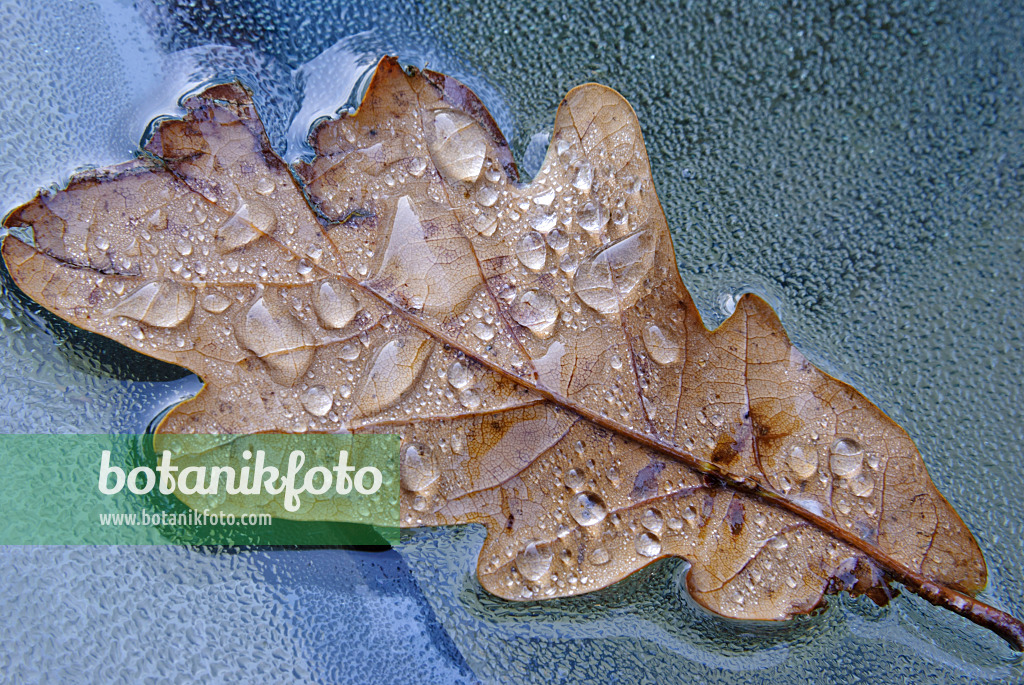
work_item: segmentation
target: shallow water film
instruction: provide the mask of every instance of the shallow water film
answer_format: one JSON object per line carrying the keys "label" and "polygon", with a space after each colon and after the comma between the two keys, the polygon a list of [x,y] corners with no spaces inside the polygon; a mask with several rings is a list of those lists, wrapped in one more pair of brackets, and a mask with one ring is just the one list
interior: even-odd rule
{"label": "shallow water film", "polygon": [[[305,134],[317,119],[358,103],[368,75],[382,53],[453,75],[478,93],[510,141],[525,179],[539,169],[558,102],[572,86],[592,80],[615,88],[634,106],[643,129],[658,192],[672,230],[681,274],[709,326],[724,320],[742,292],[758,292],[774,306],[794,342],[816,365],[857,387],[904,427],[918,444],[933,479],[978,538],[989,567],[988,603],[1022,616],[1021,473],[1022,317],[1019,311],[1024,245],[1024,73],[1024,9],[1014,3],[851,5],[843,4],[691,3],[625,10],[622,4],[520,6],[514,14],[488,1],[464,6],[325,2],[97,2],[76,4],[13,1],[0,6],[7,37],[1,55],[0,202],[4,213],[86,165],[101,166],[130,159],[154,117],[180,114],[177,100],[209,83],[238,77],[252,89],[273,143],[290,162],[309,157]],[[513,682],[1015,682],[1024,677],[1021,658],[997,637],[906,592],[882,610],[865,599],[833,598],[829,610],[784,624],[737,624],[710,616],[687,596],[682,562],[662,562],[598,593],[547,602],[508,603],[483,592],[474,573],[482,528],[414,530],[392,551],[9,547],[2,550],[0,673],[9,682],[265,681]],[[198,391],[198,379],[60,322],[16,291],[5,274],[0,309],[4,353],[0,421],[3,432],[141,432],[176,402]],[[537,251],[525,243],[519,256],[527,266]]]}

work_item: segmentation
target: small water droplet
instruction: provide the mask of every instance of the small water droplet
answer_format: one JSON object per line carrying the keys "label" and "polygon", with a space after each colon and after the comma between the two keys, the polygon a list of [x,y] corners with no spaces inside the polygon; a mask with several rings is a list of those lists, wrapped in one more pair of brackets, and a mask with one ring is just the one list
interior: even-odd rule
{"label": "small water droplet", "polygon": [[597,566],[601,566],[607,564],[611,559],[611,555],[607,549],[603,547],[598,547],[591,552],[589,558],[592,563]]}
{"label": "small water droplet", "polygon": [[548,234],[546,239],[549,246],[556,251],[561,251],[566,249],[569,244],[569,237],[566,232],[559,228],[556,228]]}
{"label": "small water droplet", "polygon": [[346,343],[342,348],[339,354],[341,359],[347,361],[354,361],[359,358],[360,352],[359,346],[352,343]]}

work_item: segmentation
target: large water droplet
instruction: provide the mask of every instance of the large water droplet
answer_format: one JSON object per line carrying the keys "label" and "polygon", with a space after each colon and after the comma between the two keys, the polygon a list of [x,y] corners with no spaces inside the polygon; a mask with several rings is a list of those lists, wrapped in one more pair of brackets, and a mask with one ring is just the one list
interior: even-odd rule
{"label": "large water droplet", "polygon": [[363,416],[371,416],[395,403],[413,384],[421,372],[425,361],[432,347],[428,339],[411,335],[390,341],[381,347],[375,355],[357,398],[359,414]]}
{"label": "large water droplet", "polygon": [[535,231],[530,231],[521,237],[517,242],[515,246],[515,251],[522,264],[533,271],[538,271],[543,268],[546,260],[546,254],[547,250],[544,237]]}
{"label": "large water droplet", "polygon": [[599,566],[607,564],[611,559],[611,555],[607,549],[603,547],[599,547],[590,552],[589,559],[594,565]]}
{"label": "large water droplet", "polygon": [[536,290],[529,290],[511,307],[511,316],[519,324],[526,327],[537,337],[542,339],[550,336],[557,321],[559,310],[557,302],[553,296],[548,293]]}
{"label": "large water droplet", "polygon": [[635,544],[635,548],[638,554],[645,557],[654,557],[661,553],[662,547],[661,542],[657,535],[650,532],[643,532],[636,537]]}
{"label": "large water droplet", "polygon": [[790,468],[799,479],[806,480],[812,476],[817,470],[818,464],[817,454],[816,450],[805,451],[801,446],[794,446],[791,450],[788,458],[786,462]]}
{"label": "large water droplet", "polygon": [[206,294],[201,300],[202,308],[211,313],[219,314],[225,311],[230,306],[230,300],[224,295],[220,293],[215,292]]}
{"label": "large water droplet", "polygon": [[593,179],[593,167],[588,161],[582,161],[576,168],[572,182],[573,187],[582,192],[589,192]]}
{"label": "large water droplet", "polygon": [[459,361],[455,361],[449,367],[447,373],[448,382],[455,388],[460,390],[468,386],[472,381],[472,375],[466,365]]}
{"label": "large water droplet", "polygon": [[313,386],[308,389],[301,395],[300,399],[305,409],[311,414],[318,417],[322,417],[327,415],[333,405],[333,398],[329,392],[322,386]]}
{"label": "large water droplet", "polygon": [[216,238],[221,250],[226,252],[238,249],[250,243],[262,235],[269,235],[277,228],[277,218],[275,214],[267,205],[262,202],[252,200],[247,203],[241,203],[237,211],[219,225]]}
{"label": "large water droplet", "polygon": [[655,240],[647,231],[639,231],[601,249],[589,257],[579,266],[574,278],[574,287],[577,294],[584,303],[603,314],[611,314],[627,308],[633,304],[637,287],[646,276],[653,264]]}
{"label": "large water droplet", "polygon": [[581,526],[592,526],[602,521],[607,516],[607,509],[602,499],[596,494],[584,491],[578,493],[569,499],[567,507],[572,518]]}
{"label": "large water droplet", "polygon": [[176,327],[187,319],[193,310],[195,297],[191,288],[171,282],[156,283],[150,282],[137,289],[115,305],[107,314],[127,317],[155,327],[170,328]]}
{"label": "large water droplet", "polygon": [[517,556],[515,561],[516,567],[522,576],[530,581],[537,581],[544,577],[550,569],[553,556],[546,546],[531,541]]}
{"label": "large water droplet", "polygon": [[835,441],[831,448],[831,469],[834,474],[842,478],[851,478],[860,473],[863,463],[863,447],[856,441],[849,438],[840,438]]}
{"label": "large water droplet", "polygon": [[651,358],[656,362],[663,365],[672,364],[678,360],[680,349],[679,344],[665,333],[657,324],[651,324],[642,328],[642,338],[645,346]]}
{"label": "large water droplet", "polygon": [[499,196],[498,192],[494,187],[487,185],[483,185],[478,190],[476,194],[476,200],[481,206],[490,207],[495,204]]}
{"label": "large water droplet", "polygon": [[862,472],[850,481],[850,489],[853,494],[858,497],[865,498],[870,497],[874,490],[874,480],[870,474]]}
{"label": "large water droplet", "polygon": [[322,326],[328,329],[341,329],[350,323],[358,310],[358,303],[348,287],[341,282],[331,281],[326,281],[314,290],[313,301],[313,307]]}
{"label": "large water droplet", "polygon": [[645,528],[654,533],[660,533],[664,524],[664,519],[661,513],[655,509],[648,509],[643,515],[641,519],[641,523]]}
{"label": "large water droplet", "polygon": [[406,490],[412,492],[420,492],[425,490],[437,480],[440,474],[431,452],[428,447],[418,443],[411,443],[403,447],[400,453],[400,479],[402,487]]}
{"label": "large water droplet", "polygon": [[485,160],[487,147],[485,134],[477,122],[465,114],[453,110],[443,109],[434,111],[432,117],[428,121],[433,125],[428,127],[428,148],[436,167],[445,177],[454,181],[475,182],[481,174]]}
{"label": "large water droplet", "polygon": [[273,380],[282,385],[293,385],[307,370],[312,360],[314,339],[309,331],[282,307],[268,305],[264,298],[260,298],[249,307],[244,323],[236,334],[240,342],[264,361]]}
{"label": "large water droplet", "polygon": [[607,222],[608,218],[607,214],[599,203],[591,202],[587,202],[578,213],[577,220],[581,228],[592,233],[601,230]]}

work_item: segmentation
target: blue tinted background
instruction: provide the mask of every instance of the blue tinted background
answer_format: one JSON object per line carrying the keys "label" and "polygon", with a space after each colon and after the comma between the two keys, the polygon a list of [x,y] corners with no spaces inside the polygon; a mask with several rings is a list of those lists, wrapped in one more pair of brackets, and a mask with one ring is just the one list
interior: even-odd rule
{"label": "blue tinted background", "polygon": [[[773,2],[521,4],[513,12],[487,0],[466,5],[394,3],[8,0],[0,4],[0,210],[5,212],[84,165],[100,166],[129,159],[153,116],[175,113],[178,97],[210,81],[237,76],[253,88],[275,145],[292,161],[306,152],[303,137],[315,118],[356,103],[365,75],[384,51],[458,77],[479,93],[508,135],[528,177],[540,162],[556,105],[570,87],[593,79],[618,89],[634,105],[645,133],[657,187],[673,231],[681,271],[709,326],[723,320],[732,296],[750,289],[770,299],[797,345],[821,367],[857,386],[905,427],[919,444],[934,480],[975,532],[990,564],[989,602],[1022,616],[1021,420],[1024,220],[1024,11],[1019,2],[782,4]],[[1017,681],[1024,677],[1020,659],[997,638],[916,598],[903,596],[883,611],[862,600],[837,599],[825,614],[784,625],[737,625],[708,616],[685,597],[683,563],[661,563],[599,594],[541,604],[507,604],[483,594],[473,575],[480,529],[415,531],[399,550],[377,553],[332,550],[215,552],[175,548],[4,548],[0,554],[0,678],[12,682],[339,682],[347,679],[404,682],[942,682]],[[137,432],[169,405],[197,391],[196,379],[56,322],[4,283],[0,307],[0,430],[11,432]]]}

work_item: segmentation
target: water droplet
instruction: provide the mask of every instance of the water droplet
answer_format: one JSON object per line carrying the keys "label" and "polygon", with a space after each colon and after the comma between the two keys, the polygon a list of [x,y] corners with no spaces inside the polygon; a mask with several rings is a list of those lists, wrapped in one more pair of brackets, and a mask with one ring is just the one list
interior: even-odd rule
{"label": "water droplet", "polygon": [[533,271],[538,271],[543,268],[546,260],[546,254],[547,250],[544,238],[537,231],[530,231],[521,237],[517,242],[515,246],[515,251],[522,264]]}
{"label": "water droplet", "polygon": [[451,180],[472,183],[478,179],[483,169],[487,147],[485,134],[477,122],[465,114],[453,110],[443,109],[434,111],[432,117],[428,118],[428,148],[435,165],[440,173]]}
{"label": "water droplet", "polygon": [[574,287],[577,294],[583,302],[600,313],[607,314],[616,313],[632,305],[637,287],[646,276],[653,264],[655,240],[647,231],[639,231],[599,250],[584,261],[575,274]]}
{"label": "water droplet", "polygon": [[400,455],[400,478],[401,486],[406,490],[412,492],[420,492],[424,491],[437,480],[440,474],[429,448],[419,443],[410,443],[402,448]]}
{"label": "water droplet", "polygon": [[664,524],[664,519],[661,513],[655,509],[649,509],[641,516],[641,523],[645,528],[654,533],[660,533]]}
{"label": "water droplet", "polygon": [[261,297],[250,306],[243,324],[237,333],[240,342],[266,363],[272,379],[282,385],[292,386],[307,370],[312,360],[314,339],[304,326],[283,308],[269,304]]}
{"label": "water droplet", "polygon": [[787,550],[789,545],[788,541],[785,537],[780,535],[772,538],[769,544],[774,549],[780,552]]}
{"label": "water droplet", "polygon": [[164,328],[173,328],[184,322],[191,315],[194,305],[194,294],[191,288],[171,282],[160,283],[150,282],[137,289],[115,305],[107,314],[130,318],[152,326]]}
{"label": "water droplet", "polygon": [[601,566],[607,564],[611,559],[611,555],[607,549],[603,547],[598,547],[591,552],[589,558],[592,563],[597,566]]}
{"label": "water droplet", "polygon": [[472,381],[472,374],[466,365],[459,361],[455,361],[449,367],[447,373],[448,382],[455,388],[460,390],[468,386]]}
{"label": "water droplet", "polygon": [[472,333],[479,339],[484,342],[488,342],[494,338],[495,330],[493,326],[482,321],[479,321],[474,324],[472,328]]}
{"label": "water droplet", "polygon": [[862,472],[850,481],[850,488],[852,493],[856,496],[862,498],[870,497],[874,490],[874,479],[868,474]]}
{"label": "water droplet", "polygon": [[645,557],[654,557],[661,553],[662,547],[661,542],[657,535],[650,532],[643,532],[636,537],[635,544],[635,548],[638,554]]}
{"label": "water droplet", "polygon": [[531,541],[525,547],[517,556],[515,563],[520,574],[529,581],[537,581],[544,577],[549,571],[553,557],[547,546]]}
{"label": "water droplet", "polygon": [[583,160],[576,168],[572,183],[573,187],[582,192],[589,192],[593,179],[593,166],[588,162]]}
{"label": "water droplet", "polygon": [[801,446],[794,446],[790,452],[787,462],[790,468],[799,479],[806,480],[812,476],[816,471],[818,466],[817,454],[816,450],[805,451]]}
{"label": "water droplet", "polygon": [[559,311],[557,302],[551,294],[536,290],[529,290],[511,307],[511,316],[519,324],[526,327],[537,337],[542,339],[550,336],[553,331],[558,318]]}
{"label": "water droplet", "polygon": [[578,213],[577,220],[581,228],[591,233],[601,230],[607,222],[608,217],[600,203],[591,202],[587,202]]}
{"label": "water droplet", "polygon": [[607,514],[607,509],[602,499],[594,493],[583,491],[570,498],[567,507],[569,513],[580,526],[591,526],[603,521]]}
{"label": "water droplet", "polygon": [[584,480],[582,476],[577,469],[573,468],[568,471],[565,476],[565,485],[574,490],[578,490],[583,486]]}
{"label": "water droplet", "polygon": [[547,235],[547,244],[553,249],[557,251],[565,250],[569,244],[569,237],[566,232],[559,228],[556,228]]}
{"label": "water droplet", "polygon": [[478,393],[472,389],[466,389],[460,392],[459,397],[460,404],[465,408],[471,411],[478,409],[481,404],[481,399]]}
{"label": "water droplet", "polygon": [[494,187],[487,185],[483,185],[478,190],[476,194],[476,199],[479,204],[485,207],[490,207],[494,205],[498,198],[498,192]]}
{"label": "water droplet", "polygon": [[833,444],[831,450],[831,469],[834,474],[842,478],[852,478],[861,472],[863,461],[863,448],[857,441],[847,438],[839,438]]}
{"label": "water droplet", "polygon": [[550,206],[555,199],[555,193],[553,189],[547,188],[546,190],[533,198],[533,202],[541,206]]}
{"label": "water droplet", "polygon": [[183,256],[187,256],[191,255],[193,248],[192,243],[185,238],[181,238],[175,243],[175,248],[178,253]]}
{"label": "water droplet", "polygon": [[536,230],[542,233],[548,233],[557,226],[557,215],[552,211],[543,211],[538,214],[530,218],[530,225]]}
{"label": "water droplet", "polygon": [[205,295],[201,301],[202,308],[207,311],[215,314],[219,314],[225,311],[230,306],[230,300],[224,295],[220,293],[214,292]]}
{"label": "water droplet", "polygon": [[659,364],[666,365],[674,363],[679,359],[680,345],[671,338],[656,324],[650,324],[642,329],[642,338],[645,346],[652,359]]}
{"label": "water droplet", "polygon": [[622,360],[620,356],[616,354],[613,354],[610,359],[610,364],[613,370],[620,370],[622,367]]}
{"label": "water droplet", "polygon": [[422,176],[426,169],[426,160],[421,157],[415,157],[409,161],[407,169],[409,174],[414,177],[418,178]]}
{"label": "water droplet", "polygon": [[241,203],[237,211],[224,221],[218,227],[216,236],[218,243],[223,251],[228,252],[238,249],[252,242],[262,235],[270,235],[277,227],[277,217],[269,207],[260,201],[253,200],[247,203]]}
{"label": "water droplet", "polygon": [[682,513],[682,517],[686,522],[688,524],[692,526],[696,524],[697,520],[697,514],[695,508],[692,506],[687,506]]}
{"label": "water droplet", "polygon": [[264,195],[268,195],[274,192],[276,186],[273,180],[268,177],[262,177],[257,181],[256,188],[257,193]]}
{"label": "water droplet", "polygon": [[339,282],[331,281],[326,281],[314,290],[313,301],[313,308],[322,326],[328,329],[340,329],[348,325],[355,315],[358,309],[358,303],[348,287]]}
{"label": "water droplet", "polygon": [[323,386],[312,386],[301,395],[300,400],[307,411],[315,416],[322,417],[327,415],[333,405],[333,398]]}
{"label": "water droplet", "polygon": [[99,235],[94,239],[94,243],[97,249],[104,251],[109,249],[110,245],[109,240],[104,235]]}
{"label": "water droplet", "polygon": [[559,263],[559,267],[562,271],[571,276],[576,272],[579,266],[579,259],[575,254],[567,253],[562,258]]}

